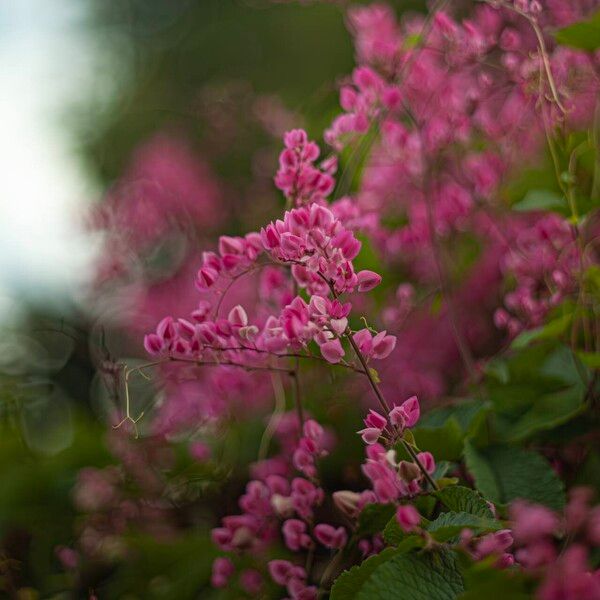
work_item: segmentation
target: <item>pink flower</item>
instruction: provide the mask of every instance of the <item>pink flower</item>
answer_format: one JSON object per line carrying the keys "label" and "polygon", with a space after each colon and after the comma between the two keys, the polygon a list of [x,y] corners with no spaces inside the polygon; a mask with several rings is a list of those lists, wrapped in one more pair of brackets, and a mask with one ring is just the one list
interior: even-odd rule
{"label": "pink flower", "polygon": [[381,283],[382,277],[378,274],[372,271],[368,270],[364,270],[357,273],[358,285],[358,292],[367,292],[377,287]]}
{"label": "pink flower", "polygon": [[399,505],[396,511],[396,519],[402,530],[406,533],[416,530],[422,518],[413,505]]}
{"label": "pink flower", "polygon": [[259,571],[252,569],[246,569],[240,573],[240,585],[245,592],[250,595],[255,595],[259,593],[262,587],[263,583],[263,578]]}
{"label": "pink flower", "polygon": [[435,460],[433,456],[430,452],[421,452],[417,454],[417,457],[427,472],[431,474],[435,471],[436,467]]}
{"label": "pink flower", "polygon": [[208,460],[211,455],[211,451],[209,446],[205,443],[200,441],[196,441],[191,443],[189,447],[189,453],[191,457],[195,460],[199,462],[204,462]]}
{"label": "pink flower", "polygon": [[387,419],[377,412],[371,409],[368,414],[364,421],[365,425],[370,428],[376,428],[382,430],[386,427],[387,423]]}
{"label": "pink flower", "polygon": [[412,396],[401,405],[393,408],[388,415],[391,423],[401,428],[411,428],[416,424],[420,417],[420,407],[419,402],[416,396]]}
{"label": "pink flower", "polygon": [[307,549],[312,543],[310,538],[306,531],[307,528],[306,523],[298,519],[288,519],[283,523],[282,530],[286,546],[293,551],[298,551],[302,549]]}
{"label": "pink flower", "polygon": [[326,360],[330,363],[334,364],[339,363],[341,359],[345,354],[341,344],[340,340],[336,338],[333,340],[325,343],[320,346],[321,353]]}
{"label": "pink flower", "polygon": [[372,357],[376,359],[384,359],[388,357],[394,349],[396,345],[396,336],[387,335],[387,331],[383,331],[374,336],[372,343],[373,349]]}
{"label": "pink flower", "polygon": [[382,429],[374,427],[367,427],[357,432],[361,437],[364,443],[370,445],[377,443],[382,434]]}
{"label": "pink flower", "polygon": [[334,528],[333,526],[326,524],[317,524],[314,529],[314,535],[319,542],[326,547],[332,549],[339,549],[345,546],[347,539],[347,535],[346,530],[342,527]]}
{"label": "pink flower", "polygon": [[156,355],[160,354],[163,349],[163,341],[157,334],[151,333],[144,336],[144,347],[147,352],[151,355]]}
{"label": "pink flower", "polygon": [[241,305],[237,305],[230,311],[228,316],[228,320],[233,326],[238,327],[244,327],[248,325],[248,318],[245,310]]}
{"label": "pink flower", "polygon": [[513,534],[516,541],[521,544],[528,543],[547,537],[551,537],[557,532],[559,525],[558,517],[549,509],[543,506],[532,504],[522,500],[517,500],[510,505],[509,512],[510,517],[513,522]]}
{"label": "pink flower", "polygon": [[396,344],[396,340],[395,336],[388,335],[386,331],[380,332],[373,337],[369,329],[365,328],[353,334],[353,339],[361,352],[367,360],[371,358],[380,359],[386,358],[393,350]]}
{"label": "pink flower", "polygon": [[278,559],[269,561],[268,566],[269,573],[274,582],[283,586],[287,585],[288,581],[293,578],[303,580],[306,578],[306,573],[304,569],[286,560],[276,560]]}
{"label": "pink flower", "polygon": [[212,566],[211,585],[216,588],[223,588],[227,586],[229,580],[236,570],[231,560],[223,557],[219,557],[214,560]]}

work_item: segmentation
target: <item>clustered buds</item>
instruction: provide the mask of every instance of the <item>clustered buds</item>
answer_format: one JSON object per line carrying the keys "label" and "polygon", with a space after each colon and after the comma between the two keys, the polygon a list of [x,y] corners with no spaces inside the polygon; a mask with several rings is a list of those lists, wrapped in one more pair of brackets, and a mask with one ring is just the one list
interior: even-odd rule
{"label": "clustered buds", "polygon": [[524,329],[540,326],[551,309],[557,306],[576,288],[577,278],[585,264],[572,227],[567,221],[556,215],[549,215],[541,218],[518,233],[515,244],[505,257],[503,264],[504,271],[515,279],[515,288],[504,296],[504,308],[500,308],[495,312],[494,319],[496,325],[508,331],[509,335],[515,336]]}
{"label": "clustered buds", "polygon": [[314,203],[323,203],[326,197],[333,191],[335,184],[333,176],[337,169],[337,157],[332,157],[322,162],[319,168],[314,166],[314,162],[319,158],[320,151],[316,143],[309,141],[305,131],[297,129],[285,134],[284,139],[285,148],[281,153],[279,159],[279,169],[274,180],[277,187],[284,192],[287,199],[295,206]]}
{"label": "clustered buds", "polygon": [[393,407],[387,418],[372,409],[364,420],[366,427],[358,432],[361,436],[364,442],[369,445],[376,444],[383,435],[388,423],[400,433],[407,428],[411,428],[416,424],[420,417],[420,406],[416,396],[412,396],[400,405]]}
{"label": "clustered buds", "polygon": [[370,410],[364,421],[366,427],[358,432],[366,446],[367,461],[362,466],[363,472],[371,482],[376,501],[384,503],[392,502],[402,498],[415,496],[423,491],[422,485],[424,477],[423,470],[430,474],[434,472],[436,467],[434,459],[430,452],[417,452],[417,461],[397,461],[395,449],[387,449],[378,441],[383,440],[387,443],[391,443],[399,437],[406,429],[414,427],[420,416],[420,406],[417,398],[413,396],[406,400],[402,404],[391,409],[387,418],[376,411]]}
{"label": "clustered buds", "polygon": [[[307,419],[301,429],[301,434],[293,445],[282,436],[283,454],[277,459],[267,459],[254,472],[261,477],[249,482],[245,493],[238,502],[243,514],[224,517],[221,526],[212,531],[213,541],[224,551],[239,553],[261,551],[281,538],[289,551],[302,552],[315,548],[319,544],[328,550],[339,550],[347,544],[348,536],[345,528],[325,523],[314,523],[315,511],[323,503],[325,495],[317,480],[315,461],[326,453],[327,436],[322,427],[313,419]],[[274,559],[268,563],[269,574],[275,583],[285,587],[291,598],[311,600],[317,598],[317,587],[308,584],[305,569],[286,560]],[[234,574],[235,568],[230,559],[218,558],[213,565],[213,586],[223,587]],[[292,477],[281,474],[292,465],[307,477]],[[284,428],[277,435],[285,436],[289,432],[283,422]],[[254,575],[255,587],[260,587],[260,580]],[[246,573],[246,580],[252,578]],[[240,583],[244,574],[240,573]]]}

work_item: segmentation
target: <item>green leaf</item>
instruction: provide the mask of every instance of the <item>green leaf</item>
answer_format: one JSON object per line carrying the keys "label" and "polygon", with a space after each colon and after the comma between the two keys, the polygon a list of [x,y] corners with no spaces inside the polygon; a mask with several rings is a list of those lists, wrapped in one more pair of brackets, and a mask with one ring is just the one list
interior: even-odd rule
{"label": "green leaf", "polygon": [[360,512],[357,535],[361,537],[381,532],[385,527],[388,522],[394,515],[396,507],[392,504],[369,504]]}
{"label": "green leaf", "polygon": [[523,199],[512,205],[512,209],[516,211],[544,211],[556,209],[562,209],[566,208],[566,202],[563,196],[551,190],[543,190],[533,189],[528,191]]}
{"label": "green leaf", "polygon": [[331,600],[455,600],[464,590],[463,580],[458,569],[456,557],[452,551],[445,550],[423,553],[406,552],[398,550],[386,551],[367,560],[363,564],[344,573],[336,580],[331,592]]}
{"label": "green leaf", "polygon": [[492,518],[483,517],[465,512],[456,512],[450,511],[441,514],[433,521],[428,524],[425,528],[438,542],[446,542],[459,535],[462,530],[466,528],[470,529],[477,535],[485,532],[496,531],[503,528],[503,524],[499,521]]}
{"label": "green leaf", "polygon": [[450,510],[456,512],[463,512],[491,519],[493,515],[486,501],[477,491],[461,486],[452,486],[443,489],[435,493],[436,497]]}
{"label": "green leaf", "polygon": [[497,441],[512,442],[523,441],[542,431],[554,429],[576,417],[584,410],[585,387],[581,372],[585,367],[578,363],[572,351],[566,346],[537,345],[517,353],[506,362],[507,370],[507,381],[502,382],[493,376],[487,380],[488,395],[494,407],[494,433]]}
{"label": "green leaf", "polygon": [[571,324],[573,319],[573,313],[568,313],[552,320],[543,326],[535,329],[525,331],[520,334],[512,341],[511,348],[516,349],[522,349],[528,346],[534,341],[538,341],[554,339],[559,339],[567,331]]}
{"label": "green leaf", "polygon": [[582,362],[585,365],[591,369],[600,369],[600,353],[586,352],[581,351],[577,352],[577,356]]}
{"label": "green leaf", "polygon": [[460,600],[508,600],[531,600],[531,594],[527,593],[527,588],[524,574],[520,572],[506,569],[498,569],[489,560],[475,563],[463,573],[465,581],[466,592],[460,596]]}
{"label": "green leaf", "polygon": [[584,409],[583,398],[579,388],[569,388],[560,392],[549,394],[539,397],[521,417],[510,425],[504,439],[509,442],[521,441],[530,437],[534,433],[548,429],[552,429],[570,420],[579,414]]}
{"label": "green leaf", "polygon": [[565,498],[564,486],[560,479],[544,458],[535,452],[508,446],[494,446],[484,449],[476,449],[471,443],[465,442],[465,460],[468,469],[475,479],[477,488],[491,501],[500,505],[505,505],[519,497],[559,510],[564,506]]}
{"label": "green leaf", "polygon": [[359,590],[379,567],[397,554],[397,549],[393,548],[387,548],[376,555],[372,556],[359,565],[354,566],[349,570],[343,572],[335,581],[332,587],[330,597],[331,600],[352,598],[354,592]]}
{"label": "green leaf", "polygon": [[469,400],[454,404],[434,409],[428,412],[422,416],[419,422],[419,427],[430,428],[439,428],[444,426],[449,418],[455,418],[462,432],[467,433],[471,430],[478,420],[489,408],[487,405],[479,400]]}
{"label": "green leaf", "polygon": [[590,51],[594,51],[600,47],[600,10],[586,20],[578,22],[557,31],[555,35],[556,39],[560,44]]}
{"label": "green leaf", "polygon": [[456,418],[452,416],[446,420],[445,424],[441,427],[426,427],[418,426],[413,431],[419,447],[422,451],[430,451],[437,459],[444,460],[458,460],[462,454],[464,434]]}

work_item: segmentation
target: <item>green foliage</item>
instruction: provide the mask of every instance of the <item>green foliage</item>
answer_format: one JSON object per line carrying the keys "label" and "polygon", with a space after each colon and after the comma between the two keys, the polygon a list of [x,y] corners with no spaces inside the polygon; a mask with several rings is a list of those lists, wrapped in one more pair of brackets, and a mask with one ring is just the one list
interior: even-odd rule
{"label": "green foliage", "polygon": [[587,375],[584,367],[567,347],[547,344],[523,349],[508,358],[495,361],[489,370],[486,385],[494,410],[494,433],[496,441],[511,442],[524,441],[543,431],[553,429],[573,419],[583,411]]}
{"label": "green foliage", "polygon": [[492,518],[492,513],[486,501],[477,491],[461,486],[450,486],[435,493],[435,495],[449,510],[457,512],[463,512],[486,518]]}
{"label": "green foliage", "polygon": [[439,460],[457,461],[462,457],[464,439],[476,435],[485,420],[489,407],[486,403],[474,400],[468,400],[454,405],[435,409],[424,415],[413,431],[419,449],[430,451]]}
{"label": "green foliage", "polygon": [[360,512],[357,534],[360,537],[374,534],[382,531],[395,512],[396,507],[392,504],[369,504]]}
{"label": "green foliage", "polygon": [[594,51],[600,47],[600,10],[586,20],[575,23],[556,32],[555,38],[560,44],[589,51]]}
{"label": "green foliage", "polygon": [[521,573],[512,570],[495,568],[489,559],[470,565],[463,570],[463,574],[466,590],[464,594],[460,596],[460,600],[508,600],[531,600],[531,595],[527,587],[527,582]]}
{"label": "green foliage", "polygon": [[513,210],[522,212],[531,211],[544,211],[553,210],[560,211],[567,210],[567,203],[565,198],[561,195],[551,190],[535,189],[531,189],[526,194],[524,198],[511,206]]}
{"label": "green foliage", "polygon": [[533,342],[539,341],[560,339],[568,330],[573,321],[574,314],[571,312],[551,320],[542,326],[538,328],[527,330],[518,335],[512,342],[511,347],[516,350],[525,348]]}
{"label": "green foliage", "polygon": [[459,512],[449,511],[441,514],[433,521],[427,524],[426,529],[437,542],[447,542],[459,535],[462,530],[466,528],[470,529],[476,534],[480,534],[498,530],[504,528],[501,522],[492,518],[483,517],[465,512]]}
{"label": "green foliage", "polygon": [[542,504],[556,510],[561,510],[565,502],[564,485],[555,472],[542,456],[532,451],[510,446],[493,446],[482,449],[476,448],[468,441],[465,445],[465,460],[468,469],[475,479],[477,489],[489,500],[501,506],[519,498]]}
{"label": "green foliage", "polygon": [[179,600],[184,598],[205,597],[203,593],[210,594],[209,583],[212,561],[217,554],[217,549],[211,542],[206,532],[201,533],[189,531],[182,535],[166,542],[149,535],[130,536],[126,539],[131,556],[130,560],[115,572],[115,576],[106,587],[105,591],[110,598],[119,598],[129,594],[150,599]]}
{"label": "green foliage", "polygon": [[[458,536],[463,529],[468,528],[477,534],[503,529],[503,525],[499,520],[494,520],[488,508],[489,515],[483,516],[466,512],[453,511],[443,512],[431,521],[423,519],[421,525],[437,542],[449,542]],[[408,534],[403,531],[393,516],[384,528],[384,538],[387,543],[397,546],[417,536]]]}
{"label": "green foliage", "polygon": [[349,599],[364,600],[376,598],[382,600],[455,600],[465,589],[454,553],[448,550],[442,550],[430,552],[407,552],[405,548],[389,549],[342,574],[334,584],[331,594],[331,600],[344,600]]}

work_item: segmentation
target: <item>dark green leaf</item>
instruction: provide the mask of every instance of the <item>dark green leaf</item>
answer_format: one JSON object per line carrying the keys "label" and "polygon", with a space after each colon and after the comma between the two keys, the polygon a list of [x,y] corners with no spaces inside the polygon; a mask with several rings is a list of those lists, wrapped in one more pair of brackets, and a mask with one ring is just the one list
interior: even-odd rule
{"label": "dark green leaf", "polygon": [[525,331],[518,335],[512,342],[511,347],[514,349],[521,349],[526,347],[535,341],[558,339],[565,334],[572,322],[573,318],[573,313],[568,313],[552,320],[543,326],[532,330]]}
{"label": "dark green leaf", "polygon": [[486,501],[477,491],[461,486],[451,486],[441,490],[435,494],[440,501],[449,509],[456,512],[464,512],[483,517],[490,518],[494,517]]}
{"label": "dark green leaf", "polygon": [[452,416],[446,420],[442,427],[426,427],[418,426],[413,431],[417,443],[420,450],[425,451],[430,451],[437,459],[444,460],[458,460],[462,453],[464,435],[456,418]]}
{"label": "dark green leaf", "polygon": [[357,532],[357,536],[362,537],[381,532],[395,513],[395,505],[391,504],[368,504],[362,511],[359,517],[359,522]]}
{"label": "dark green leaf", "polygon": [[494,446],[484,449],[476,449],[471,443],[465,442],[465,460],[468,469],[475,479],[477,488],[492,502],[504,505],[518,498],[526,499],[559,510],[564,506],[565,500],[564,486],[560,479],[544,458],[535,452],[508,446]]}
{"label": "dark green leaf", "polygon": [[445,550],[423,553],[406,552],[395,549],[388,552],[388,550],[341,575],[332,587],[331,600],[374,600],[455,600],[464,590],[464,584],[458,569],[455,555],[451,551]]}
{"label": "dark green leaf", "polygon": [[466,528],[470,529],[477,535],[485,532],[496,531],[504,527],[501,522],[492,518],[483,517],[465,512],[455,512],[451,511],[440,514],[438,518],[428,524],[425,528],[438,542],[446,542],[458,536],[462,530]]}
{"label": "dark green leaf", "polygon": [[527,593],[527,587],[523,574],[512,570],[497,569],[488,561],[482,561],[474,564],[464,571],[466,592],[460,596],[460,600],[531,600],[531,594]]}

